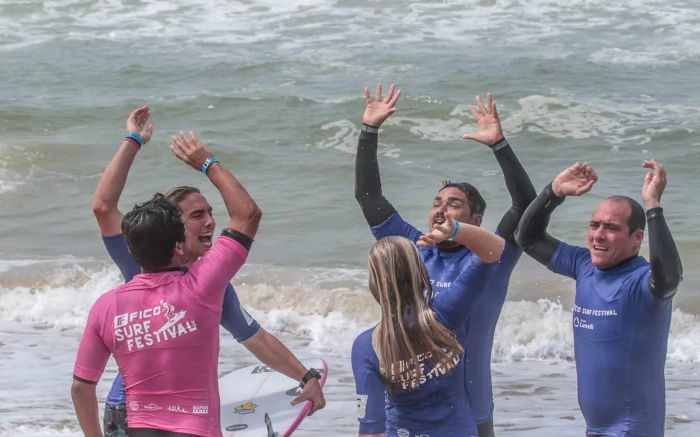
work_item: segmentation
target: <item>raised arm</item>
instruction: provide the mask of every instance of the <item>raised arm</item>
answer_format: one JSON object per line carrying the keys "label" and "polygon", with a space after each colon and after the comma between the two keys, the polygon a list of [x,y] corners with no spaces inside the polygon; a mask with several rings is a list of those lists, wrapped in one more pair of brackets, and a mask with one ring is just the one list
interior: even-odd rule
{"label": "raised arm", "polygon": [[149,107],[145,105],[132,111],[126,122],[127,134],[122,141],[116,153],[105,169],[93,196],[92,208],[102,235],[107,236],[113,236],[121,233],[122,214],[118,208],[118,202],[126,182],[129,171],[135,157],[141,146],[149,142],[153,131],[153,124],[147,124],[150,114]]}
{"label": "raised arm", "polygon": [[262,213],[248,192],[232,174],[222,166],[216,158],[196,136],[192,131],[188,134],[181,132],[173,137],[173,143],[169,146],[174,155],[193,168],[206,174],[212,183],[220,191],[229,216],[228,228],[235,233],[241,234],[249,239],[248,249],[257,231]]}
{"label": "raised arm", "polygon": [[501,237],[487,230],[480,227],[452,220],[448,213],[445,213],[445,222],[441,224],[434,226],[430,233],[420,236],[417,245],[426,246],[439,243],[446,240],[454,240],[470,249],[483,263],[492,263],[496,262],[500,259],[504,249],[505,244],[505,240]]}
{"label": "raised arm", "polygon": [[476,106],[469,106],[469,111],[477,123],[477,132],[463,135],[463,139],[473,140],[486,145],[492,150],[502,170],[507,188],[511,197],[512,205],[502,218],[497,228],[499,234],[508,241],[515,245],[515,231],[522,216],[528,206],[535,198],[537,194],[528,176],[508,142],[503,135],[499,115],[491,94],[487,92],[487,102],[485,106],[482,102],[480,96],[476,96]]}
{"label": "raised arm", "polygon": [[597,175],[591,166],[586,163],[577,163],[563,171],[549,184],[545,188],[527,208],[521,219],[515,234],[516,242],[526,253],[547,267],[561,241],[549,235],[546,231],[550,216],[554,209],[563,202],[566,196],[579,196],[589,191],[597,180]]}
{"label": "raised arm", "polygon": [[394,107],[401,94],[401,90],[396,90],[395,85],[391,85],[385,99],[381,98],[382,88],[381,83],[377,83],[375,96],[371,97],[368,88],[365,86],[364,95],[367,104],[363,117],[363,126],[360,133],[356,158],[355,173],[355,197],[358,202],[369,225],[374,226],[383,222],[396,210],[382,194],[380,173],[377,159],[378,131],[382,123],[398,109]]}
{"label": "raised arm", "polygon": [[652,293],[659,298],[666,299],[674,296],[682,279],[683,271],[681,260],[671,233],[666,223],[660,203],[660,199],[666,185],[666,169],[659,163],[653,160],[645,160],[642,166],[651,170],[645,177],[642,193],[648,222],[651,272],[649,285]]}

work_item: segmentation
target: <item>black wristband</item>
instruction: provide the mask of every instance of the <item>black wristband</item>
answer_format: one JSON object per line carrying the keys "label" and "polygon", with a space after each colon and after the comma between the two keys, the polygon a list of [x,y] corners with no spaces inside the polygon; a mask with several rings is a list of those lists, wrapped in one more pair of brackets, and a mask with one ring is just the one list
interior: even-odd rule
{"label": "black wristband", "polygon": [[303,377],[300,383],[300,387],[303,388],[310,380],[316,378],[314,379],[320,380],[321,376],[320,372],[316,369],[312,368],[310,368]]}
{"label": "black wristband", "polygon": [[647,210],[646,211],[646,215],[647,219],[651,219],[656,217],[663,216],[663,208],[659,206],[657,207],[651,208]]}
{"label": "black wristband", "polygon": [[249,251],[251,247],[254,240],[246,235],[240,232],[233,230],[229,228],[226,228],[221,231],[221,236],[231,238],[239,243]]}
{"label": "black wristband", "polygon": [[378,126],[374,126],[364,123],[363,124],[361,130],[362,131],[369,133],[372,133],[377,134],[379,130],[379,128]]}
{"label": "black wristband", "polygon": [[489,146],[493,152],[496,152],[508,146],[509,144],[505,137],[504,136],[501,140],[494,144]]}

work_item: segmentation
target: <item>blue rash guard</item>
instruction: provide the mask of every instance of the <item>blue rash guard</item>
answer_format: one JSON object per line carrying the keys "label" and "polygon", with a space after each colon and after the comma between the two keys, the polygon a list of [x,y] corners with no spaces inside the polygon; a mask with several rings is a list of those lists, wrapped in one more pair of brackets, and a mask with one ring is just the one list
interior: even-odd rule
{"label": "blue rash guard", "polygon": [[579,404],[587,425],[587,434],[615,437],[630,436],[663,436],[665,417],[665,391],[664,368],[672,309],[672,299],[661,299],[653,295],[649,287],[650,265],[643,257],[638,256],[609,269],[602,270],[592,265],[589,249],[560,243],[548,265],[551,271],[576,279],[575,303],[572,310]]}
{"label": "blue rash guard", "polygon": [[[476,422],[470,414],[469,400],[464,389],[464,356],[453,357],[458,367],[447,373],[439,366],[425,367],[418,388],[412,391],[402,391],[386,394],[380,373],[378,358],[372,345],[372,335],[375,328],[371,328],[358,336],[353,344],[352,363],[358,398],[360,434],[373,434],[385,432],[386,437],[460,437],[477,435]],[[466,322],[480,294],[494,271],[497,264],[484,264],[475,256],[469,256],[462,266],[461,273],[454,279],[450,293],[434,291],[430,305],[440,323],[455,334],[459,342],[464,344],[466,337]],[[408,376],[401,374],[401,381],[411,380]],[[424,354],[419,354],[419,360],[424,359]]]}
{"label": "blue rash guard", "polygon": [[[494,268],[495,272],[489,281],[484,284],[485,290],[478,290],[481,296],[476,302],[466,328],[467,332],[466,341],[462,343],[466,354],[465,376],[466,388],[473,414],[477,423],[481,423],[491,418],[493,413],[493,397],[490,365],[493,340],[496,325],[505,300],[512,271],[523,252],[517,245],[507,241],[501,258]],[[456,279],[467,266],[472,257],[472,253],[466,246],[454,251],[439,250],[436,245],[426,249],[420,248],[420,253],[428,271],[434,293],[450,292]],[[371,228],[373,235],[377,240],[387,236],[402,236],[415,242],[422,233],[414,227],[402,219],[398,212],[394,212],[385,222]]]}
{"label": "blue rash guard", "polygon": [[[260,326],[241,305],[233,286],[228,283],[224,297],[221,324],[238,342],[242,342],[253,336],[258,330]],[[123,234],[112,236],[103,236],[103,241],[108,253],[120,270],[126,282],[130,281],[135,275],[141,273],[141,268],[132,257],[128,250]],[[106,403],[110,405],[126,405],[125,386],[121,374],[118,374],[113,383],[107,398]]]}

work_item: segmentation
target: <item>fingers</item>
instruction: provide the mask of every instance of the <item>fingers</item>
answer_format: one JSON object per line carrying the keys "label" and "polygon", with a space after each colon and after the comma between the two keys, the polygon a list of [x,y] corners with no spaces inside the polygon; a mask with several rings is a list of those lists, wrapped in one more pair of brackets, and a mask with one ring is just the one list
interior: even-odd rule
{"label": "fingers", "polygon": [[369,104],[372,100],[371,96],[370,95],[369,90],[367,86],[365,86],[364,89],[364,97],[367,104]]}
{"label": "fingers", "polygon": [[487,97],[488,101],[489,109],[492,114],[496,119],[500,120],[499,117],[496,106],[496,102],[493,99],[491,93],[487,93]]}
{"label": "fingers", "polygon": [[302,393],[291,401],[290,402],[291,405],[297,405],[302,402],[306,400],[306,399],[303,393]]}
{"label": "fingers", "polygon": [[399,98],[401,94],[401,90],[399,88],[393,95],[393,96],[387,103],[389,106],[394,107],[399,99]]}
{"label": "fingers", "polygon": [[483,114],[488,114],[488,112],[486,108],[482,102],[480,97],[478,94],[475,98],[476,101],[478,106],[482,113]]}
{"label": "fingers", "polygon": [[469,113],[471,114],[474,120],[478,123],[479,119],[483,116],[476,110],[478,109],[474,106],[470,105],[468,108]]}
{"label": "fingers", "polygon": [[388,104],[388,103],[392,98],[394,94],[395,90],[395,84],[391,84],[387,93],[383,101]]}
{"label": "fingers", "polygon": [[313,401],[313,403],[312,408],[308,414],[309,417],[317,411],[324,408],[326,403],[324,398],[321,398],[321,399],[317,401]]}
{"label": "fingers", "polygon": [[666,171],[665,167],[654,159],[649,159],[651,160],[646,160],[642,163],[642,167],[645,168],[652,169],[654,174],[664,179],[665,181],[666,175]]}
{"label": "fingers", "polygon": [[419,237],[419,239],[416,244],[420,246],[425,247],[432,245],[436,243],[436,240],[432,235],[428,234],[424,234]]}
{"label": "fingers", "polygon": [[381,82],[378,82],[375,89],[375,94],[374,99],[376,102],[380,102],[381,100],[382,86]]}

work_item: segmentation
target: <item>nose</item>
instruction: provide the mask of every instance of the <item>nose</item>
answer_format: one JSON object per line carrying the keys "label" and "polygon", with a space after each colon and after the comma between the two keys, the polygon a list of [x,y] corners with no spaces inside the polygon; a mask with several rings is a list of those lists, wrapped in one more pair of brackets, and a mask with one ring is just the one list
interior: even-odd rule
{"label": "nose", "polygon": [[600,241],[605,239],[605,230],[603,226],[599,226],[595,231],[593,236],[596,241]]}
{"label": "nose", "polygon": [[212,214],[207,214],[207,218],[205,224],[206,227],[214,227],[215,221],[215,220]]}

